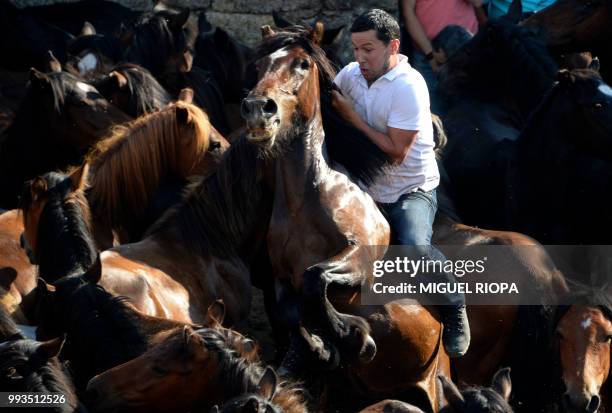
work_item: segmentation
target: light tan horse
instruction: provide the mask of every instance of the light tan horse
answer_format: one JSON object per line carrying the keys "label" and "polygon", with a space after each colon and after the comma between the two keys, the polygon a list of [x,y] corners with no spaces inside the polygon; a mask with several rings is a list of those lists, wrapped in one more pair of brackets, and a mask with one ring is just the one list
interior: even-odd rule
{"label": "light tan horse", "polygon": [[[144,232],[158,216],[145,216],[148,208],[161,186],[171,187],[176,197],[190,176],[206,176],[215,169],[222,154],[230,144],[215,130],[201,110],[190,104],[194,93],[188,88],[181,92],[180,101],[170,105],[158,112],[141,117],[132,122],[114,128],[112,134],[101,142],[87,155],[86,162],[90,167],[87,196],[92,212],[95,239],[100,251],[113,246],[113,231],[119,243],[133,242],[141,239]],[[190,118],[191,122],[187,124],[178,123],[176,114]]]}
{"label": "light tan horse", "polygon": [[20,246],[19,239],[24,229],[22,220],[18,210],[0,211],[0,303],[18,324],[27,324],[31,323],[31,307],[34,303],[33,292],[36,286],[36,267],[30,263],[25,252]]}

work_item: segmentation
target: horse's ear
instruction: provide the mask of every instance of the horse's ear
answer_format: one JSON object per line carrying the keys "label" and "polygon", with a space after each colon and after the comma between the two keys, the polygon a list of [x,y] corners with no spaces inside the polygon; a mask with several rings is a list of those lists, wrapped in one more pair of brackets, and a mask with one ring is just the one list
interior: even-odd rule
{"label": "horse's ear", "polygon": [[522,7],[522,1],[520,0],[513,0],[509,8],[507,14],[503,17],[508,21],[517,24],[519,23],[522,17],[523,12]]}
{"label": "horse's ear", "polygon": [[454,383],[444,375],[438,375],[438,379],[440,382],[445,396],[451,406],[457,411],[463,411],[465,406],[465,401],[463,397],[458,389]]}
{"label": "horse's ear", "polygon": [[261,31],[262,39],[264,40],[275,35],[275,33],[273,29],[268,25],[264,25],[262,26],[261,27]]}
{"label": "horse's ear", "polygon": [[59,337],[46,341],[42,342],[38,347],[36,351],[40,354],[47,358],[50,358],[58,356],[65,342],[66,335]]}
{"label": "horse's ear", "polygon": [[310,39],[315,45],[320,46],[322,42],[324,34],[324,26],[322,22],[321,21],[317,21],[314,26],[310,31],[309,37]]}
{"label": "horse's ear", "polygon": [[268,366],[265,371],[261,378],[257,387],[257,393],[264,399],[269,401],[273,398],[276,391],[277,384],[278,378],[275,372],[272,368]]}
{"label": "horse's ear", "polygon": [[217,326],[221,326],[224,320],[225,316],[225,307],[224,303],[222,299],[218,299],[213,302],[208,308],[206,318],[206,325],[213,327]]}
{"label": "horse's ear", "polygon": [[191,104],[193,103],[194,93],[193,89],[189,88],[182,88],[180,92],[178,98],[178,100],[183,102],[186,103]]}
{"label": "horse's ear", "polygon": [[278,14],[278,12],[274,10],[272,13],[272,15],[275,27],[280,28],[286,28],[294,25],[295,24],[282,17]]}
{"label": "horse's ear", "polygon": [[329,45],[333,44],[345,28],[345,24],[337,28],[331,29],[325,29],[324,32],[322,42],[321,44],[325,45]]}
{"label": "horse's ear", "polygon": [[87,183],[89,168],[89,163],[85,163],[81,166],[76,168],[71,172],[69,177],[71,181],[71,186],[73,193],[84,189]]}
{"label": "horse's ear", "polygon": [[62,71],[61,63],[56,58],[51,50],[48,50],[47,53],[46,71],[51,72],[58,73]]}
{"label": "horse's ear", "polygon": [[570,71],[566,69],[562,69],[557,72],[557,76],[556,76],[558,81],[563,84],[568,84],[573,83],[573,77],[571,71]]}
{"label": "horse's ear", "polygon": [[212,26],[208,20],[205,12],[201,12],[198,18],[198,30],[200,34],[208,33],[212,31]]}
{"label": "horse's ear", "polygon": [[188,19],[190,15],[190,9],[186,8],[184,9],[183,9],[177,14],[171,17],[168,23],[168,27],[169,26],[171,30],[177,31],[183,28],[183,27],[187,22]]}
{"label": "horse's ear", "polygon": [[56,290],[54,286],[47,283],[46,283],[44,279],[39,277],[37,280],[37,294],[47,294],[52,293]]}
{"label": "horse's ear", "polygon": [[509,400],[512,388],[511,376],[511,372],[510,368],[506,367],[497,371],[494,376],[492,380],[492,388],[498,393],[507,401]]}
{"label": "horse's ear", "polygon": [[102,274],[102,269],[101,258],[100,253],[98,253],[95,261],[88,269],[83,275],[83,278],[88,282],[92,284],[96,284],[100,281]]}
{"label": "horse's ear", "polygon": [[32,67],[30,70],[30,81],[32,85],[36,85],[41,88],[44,88],[50,85],[49,77],[35,68]]}
{"label": "horse's ear", "polygon": [[229,43],[230,43],[230,39],[228,34],[224,29],[217,27],[214,32],[213,36],[214,44],[219,47],[222,48],[226,48]]}
{"label": "horse's ear", "polygon": [[189,111],[186,106],[176,105],[176,115],[177,123],[184,125],[188,124],[190,120],[190,116]]}
{"label": "horse's ear", "polygon": [[81,36],[85,36],[94,35],[96,34],[96,30],[94,26],[89,22],[87,21],[85,21],[81,30],[80,35]]}
{"label": "horse's ear", "polygon": [[128,82],[127,78],[124,75],[117,71],[113,71],[109,74],[109,78],[112,80],[112,84],[115,89],[122,89],[127,86]]}
{"label": "horse's ear", "polygon": [[594,57],[593,57],[588,67],[588,69],[590,69],[599,72],[600,70],[600,61],[598,57],[596,56]]}
{"label": "horse's ear", "polygon": [[48,187],[47,183],[45,179],[41,177],[36,177],[31,181],[30,186],[30,195],[32,200],[35,200],[45,192],[47,191]]}

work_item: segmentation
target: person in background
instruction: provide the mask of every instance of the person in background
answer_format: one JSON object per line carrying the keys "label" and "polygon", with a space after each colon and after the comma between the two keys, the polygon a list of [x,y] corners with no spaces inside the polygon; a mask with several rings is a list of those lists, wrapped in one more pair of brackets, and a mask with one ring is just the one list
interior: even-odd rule
{"label": "person in background", "polygon": [[[484,0],[483,2],[488,4],[488,14],[489,18],[498,18],[507,14],[512,1],[513,0]],[[553,4],[557,0],[521,0],[522,5],[523,17],[524,18],[528,17],[529,15]]]}
{"label": "person in background", "polygon": [[[421,73],[426,82],[431,96],[435,90],[437,82],[436,74],[443,61],[443,56],[433,48],[432,41],[444,28],[450,25],[457,25],[463,27],[473,35],[478,31],[479,23],[484,24],[486,20],[482,0],[400,0],[400,15],[403,19],[403,23],[412,43],[412,51],[409,57],[412,66]],[[436,102],[432,100],[432,111],[437,113]]]}

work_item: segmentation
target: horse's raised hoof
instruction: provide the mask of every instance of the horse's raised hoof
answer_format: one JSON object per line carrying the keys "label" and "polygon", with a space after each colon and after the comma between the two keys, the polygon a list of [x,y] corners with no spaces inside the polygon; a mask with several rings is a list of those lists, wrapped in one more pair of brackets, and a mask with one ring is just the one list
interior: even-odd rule
{"label": "horse's raised hoof", "polygon": [[366,338],[363,346],[359,355],[360,362],[368,363],[372,361],[376,355],[377,351],[377,347],[375,342],[372,337],[368,334]]}

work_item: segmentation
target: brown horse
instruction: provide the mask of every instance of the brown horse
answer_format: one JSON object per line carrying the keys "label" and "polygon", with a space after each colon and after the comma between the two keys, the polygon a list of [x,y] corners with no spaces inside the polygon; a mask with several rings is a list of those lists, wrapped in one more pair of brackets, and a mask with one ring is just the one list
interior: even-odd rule
{"label": "brown horse", "polygon": [[[184,100],[170,105],[158,112],[141,117],[134,121],[114,128],[111,136],[103,140],[87,155],[86,162],[89,166],[87,198],[90,204],[94,226],[94,234],[99,250],[111,248],[113,239],[111,231],[115,233],[120,243],[132,242],[140,240],[143,232],[157,219],[161,205],[151,212],[151,203],[160,198],[160,189],[174,190],[176,198],[191,175],[207,176],[216,168],[222,154],[230,144],[213,127],[204,113],[191,103],[192,93],[185,90],[182,96]],[[194,121],[184,126],[176,113],[180,113]],[[178,200],[171,198],[168,202],[161,201],[164,206]]]}
{"label": "brown horse", "polygon": [[592,52],[600,58],[603,63],[601,69],[602,76],[608,83],[612,82],[612,55],[609,48],[609,40],[612,35],[612,2],[608,0],[560,0],[545,9],[532,15],[522,23],[523,25],[544,28],[548,46],[556,51],[565,53],[570,52],[581,52],[587,50]]}
{"label": "brown horse", "polygon": [[32,292],[36,286],[36,269],[30,262],[24,251],[20,246],[19,238],[24,229],[22,220],[17,210],[6,211],[0,210],[0,303],[19,324],[30,324],[32,312],[33,296]]}
{"label": "brown horse", "polygon": [[558,311],[557,322],[555,333],[559,359],[565,392],[562,400],[564,408],[571,413],[583,412],[594,413],[603,405],[603,412],[611,408],[609,375],[612,334],[612,299],[607,291],[599,289],[595,290],[572,284],[572,292],[570,296],[572,300],[572,305],[560,307]]}
{"label": "brown horse", "polygon": [[[347,374],[369,395],[383,395],[415,388],[427,410],[437,411],[439,407],[436,395],[436,373],[448,371],[448,358],[441,347],[441,324],[426,308],[403,301],[392,301],[383,306],[360,306],[360,287],[371,282],[370,268],[373,260],[383,256],[390,237],[388,224],[370,197],[351,181],[348,172],[368,182],[379,171],[386,158],[374,144],[338,118],[331,105],[330,93],[334,72],[321,49],[311,39],[321,38],[319,33],[297,29],[276,33],[265,26],[263,41],[256,52],[259,82],[244,101],[242,109],[248,128],[247,138],[255,145],[266,149],[275,163],[271,184],[274,189],[274,203],[268,234],[268,247],[274,271],[279,310],[293,337],[291,346],[282,366],[292,373],[300,368],[310,370],[314,366],[304,358],[311,351],[329,367],[335,367],[339,355],[348,365]],[[334,160],[346,167],[347,174],[334,170],[329,160]]]}
{"label": "brown horse", "polygon": [[95,88],[69,73],[63,72],[54,58],[50,56],[49,66],[53,71],[42,73],[33,68],[30,73],[30,80],[25,97],[22,101],[14,121],[0,139],[0,207],[13,208],[17,206],[17,198],[25,181],[39,174],[67,166],[79,162],[88,149],[107,133],[110,126],[127,121],[129,117],[105,100]]}
{"label": "brown horse", "polygon": [[96,411],[113,411],[117,409],[128,409],[135,412],[179,412],[195,410],[204,411],[245,393],[257,393],[257,387],[265,393],[266,401],[272,396],[272,402],[286,406],[302,406],[302,409],[290,409],[289,412],[303,412],[303,396],[298,387],[283,384],[282,389],[276,393],[276,376],[264,369],[257,354],[257,349],[253,342],[232,330],[217,326],[213,328],[196,330],[189,327],[176,329],[158,337],[156,345],[141,356],[96,376],[88,384],[87,394],[96,401]]}

